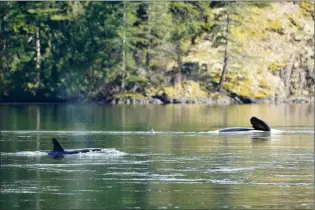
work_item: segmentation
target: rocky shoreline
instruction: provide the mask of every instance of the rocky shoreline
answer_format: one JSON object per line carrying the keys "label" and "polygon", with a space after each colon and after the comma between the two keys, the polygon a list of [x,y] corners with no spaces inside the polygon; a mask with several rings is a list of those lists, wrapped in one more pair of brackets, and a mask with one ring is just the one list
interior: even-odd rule
{"label": "rocky shoreline", "polygon": [[85,97],[72,98],[61,100],[55,100],[51,99],[43,100],[16,100],[0,98],[0,104],[23,103],[85,103],[108,104],[116,105],[119,104],[138,104],[142,105],[149,104],[158,104],[162,105],[169,104],[196,104],[219,105],[248,104],[314,104],[314,96],[296,96],[282,97],[284,96],[258,98],[241,96],[234,93],[224,92],[226,93],[216,93],[211,96],[201,97],[193,97],[175,96],[171,97],[164,93],[160,95],[146,96],[139,94],[125,94],[104,98],[98,98],[97,100],[89,99]]}
{"label": "rocky shoreline", "polygon": [[225,96],[219,96],[221,97],[203,98],[192,99],[190,98],[180,98],[162,99],[159,97],[153,97],[133,98],[131,97],[123,98],[101,99],[97,101],[93,101],[84,99],[77,99],[57,101],[49,101],[51,100],[43,101],[0,101],[0,104],[30,103],[88,103],[105,104],[120,105],[127,104],[125,105],[134,104],[144,105],[151,104],[157,104],[161,105],[172,104],[195,104],[218,105],[222,105],[245,104],[314,104],[314,97],[300,97],[278,98],[264,98],[260,99],[250,98],[235,97]]}
{"label": "rocky shoreline", "polygon": [[221,97],[205,98],[192,99],[190,98],[174,98],[152,97],[134,98],[130,97],[124,98],[117,98],[100,101],[97,103],[110,104],[198,104],[217,105],[221,105],[244,104],[314,104],[314,97],[301,97],[279,98],[264,98],[260,99],[250,98],[245,98],[237,96],[219,96]]}

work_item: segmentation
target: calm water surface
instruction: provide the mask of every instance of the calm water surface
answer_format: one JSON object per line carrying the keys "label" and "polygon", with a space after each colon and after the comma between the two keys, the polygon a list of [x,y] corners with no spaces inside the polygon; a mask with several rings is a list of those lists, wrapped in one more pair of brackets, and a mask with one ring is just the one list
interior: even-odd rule
{"label": "calm water surface", "polygon": [[[314,209],[314,105],[244,105],[222,106],[192,105],[140,105],[136,106],[72,105],[42,104],[44,105],[0,105],[1,117],[1,209],[132,209],[256,209]],[[207,131],[236,126],[250,127],[249,118],[254,115],[264,119],[272,128],[285,131],[264,137],[251,134],[221,135]],[[53,159],[46,154],[52,148],[51,137],[58,138],[65,148],[100,147],[106,149],[100,153],[77,154],[60,159]],[[152,134],[148,131],[151,125],[156,132]]]}

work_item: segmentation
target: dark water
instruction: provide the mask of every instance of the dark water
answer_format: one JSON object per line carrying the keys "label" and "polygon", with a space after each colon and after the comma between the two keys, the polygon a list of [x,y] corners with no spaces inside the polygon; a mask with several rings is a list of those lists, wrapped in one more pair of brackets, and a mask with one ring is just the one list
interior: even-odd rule
{"label": "dark water", "polygon": [[[1,209],[19,208],[24,209],[185,209],[271,209],[314,209],[314,105],[246,105],[234,106],[178,105],[161,106],[157,105],[136,106],[66,105],[0,105],[1,113]],[[272,132],[270,136],[265,137],[252,134],[222,135],[209,131],[232,126],[250,126],[249,118],[254,115],[262,118],[273,128],[284,132]],[[100,153],[77,154],[60,159],[53,159],[46,154],[52,148],[51,137],[58,138],[65,148],[97,147],[106,148]],[[156,132],[152,134],[148,131],[151,125]]]}

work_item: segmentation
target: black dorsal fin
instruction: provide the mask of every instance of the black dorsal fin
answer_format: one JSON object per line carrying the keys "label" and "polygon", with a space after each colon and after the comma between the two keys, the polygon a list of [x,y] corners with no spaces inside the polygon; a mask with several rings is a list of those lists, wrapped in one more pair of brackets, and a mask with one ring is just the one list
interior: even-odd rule
{"label": "black dorsal fin", "polygon": [[250,121],[252,125],[255,130],[270,131],[271,129],[269,125],[262,120],[256,117],[252,117],[250,120]]}
{"label": "black dorsal fin", "polygon": [[53,147],[53,151],[64,151],[64,149],[57,139],[53,138],[52,137]]}

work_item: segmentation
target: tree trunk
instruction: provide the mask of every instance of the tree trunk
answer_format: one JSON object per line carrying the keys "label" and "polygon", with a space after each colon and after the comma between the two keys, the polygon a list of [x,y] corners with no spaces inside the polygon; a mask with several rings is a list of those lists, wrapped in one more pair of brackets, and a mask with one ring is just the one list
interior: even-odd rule
{"label": "tree trunk", "polygon": [[226,29],[226,39],[225,48],[223,64],[222,72],[219,84],[218,91],[221,92],[223,87],[223,84],[225,80],[225,76],[227,72],[228,60],[228,41],[229,33],[230,19],[230,15],[231,14],[227,13],[227,17],[226,22],[227,22]]}
{"label": "tree trunk", "polygon": [[151,3],[152,2],[148,1],[148,8],[147,12],[148,16],[148,32],[147,36],[148,40],[148,45],[146,55],[146,59],[145,63],[146,67],[145,67],[150,81],[152,81],[152,74],[150,70],[151,53]]}
{"label": "tree trunk", "polygon": [[37,28],[36,37],[36,71],[37,69],[36,82],[37,86],[39,86],[40,80],[40,70],[41,58],[40,45],[40,41],[39,28]]}
{"label": "tree trunk", "polygon": [[[2,52],[3,50],[3,54],[6,49],[5,41],[3,38],[0,43],[2,42],[3,44],[3,49]],[[2,32],[2,21],[0,18],[0,33],[3,37]]]}
{"label": "tree trunk", "polygon": [[125,34],[126,27],[125,29],[126,25],[126,3],[124,0],[123,6],[124,4],[123,15],[123,46],[122,55],[123,59],[122,64],[122,69],[121,76],[122,74],[121,83],[121,90],[123,91],[125,88],[125,73],[126,67],[125,63],[126,59],[126,51],[125,53],[126,47],[126,32]]}
{"label": "tree trunk", "polygon": [[150,56],[151,40],[151,25],[150,20],[151,22],[150,13],[150,1],[148,1],[148,11],[147,9],[148,15],[148,46],[146,54],[146,67],[149,72],[150,68],[149,70],[150,61]]}

